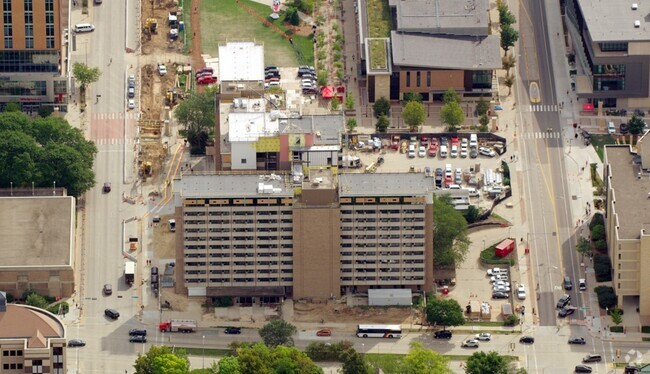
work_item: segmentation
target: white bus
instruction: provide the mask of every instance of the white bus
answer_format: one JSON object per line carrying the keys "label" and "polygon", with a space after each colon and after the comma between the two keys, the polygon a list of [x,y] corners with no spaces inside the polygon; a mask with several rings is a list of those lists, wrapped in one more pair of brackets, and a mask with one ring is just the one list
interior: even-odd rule
{"label": "white bus", "polygon": [[400,338],[402,333],[401,325],[358,325],[357,336],[365,338],[369,337],[384,338]]}

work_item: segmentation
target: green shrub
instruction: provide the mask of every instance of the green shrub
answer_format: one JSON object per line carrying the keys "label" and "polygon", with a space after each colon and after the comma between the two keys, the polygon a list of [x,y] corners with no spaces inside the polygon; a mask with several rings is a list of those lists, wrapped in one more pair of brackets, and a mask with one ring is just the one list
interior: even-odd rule
{"label": "green shrub", "polygon": [[348,341],[343,341],[333,344],[318,342],[312,342],[306,347],[305,352],[313,361],[341,361],[343,352],[353,347],[352,343]]}
{"label": "green shrub", "polygon": [[613,307],[617,304],[617,300],[615,292],[613,288],[608,286],[599,286],[594,289],[597,295],[600,308],[604,309]]}
{"label": "green shrub", "polygon": [[594,247],[597,251],[605,253],[607,252],[607,243],[604,239],[600,239],[594,243]]}
{"label": "green shrub", "polygon": [[611,326],[610,329],[611,332],[622,333],[624,332],[624,327],[622,326]]}
{"label": "green shrub", "polygon": [[597,282],[604,282],[611,281],[611,262],[610,258],[606,255],[596,255],[594,258],[594,269]]}
{"label": "green shrub", "polygon": [[605,229],[603,225],[601,224],[596,224],[591,231],[591,240],[595,242],[599,240],[601,240],[605,239]]}
{"label": "green shrub", "polygon": [[482,251],[480,255],[480,259],[482,263],[490,265],[505,265],[514,266],[514,260],[508,258],[496,257],[495,252],[495,248],[497,244],[495,244],[490,247]]}
{"label": "green shrub", "polygon": [[234,305],[232,297],[219,297],[215,299],[214,298],[212,305],[214,307],[229,307]]}
{"label": "green shrub", "polygon": [[590,223],[589,226],[590,230],[594,230],[592,229],[597,225],[603,225],[604,227],[604,218],[602,214],[600,213],[596,213],[592,218]]}
{"label": "green shrub", "polygon": [[57,314],[61,313],[66,314],[69,312],[69,304],[66,302],[60,302],[55,304],[48,307],[47,308],[47,309],[50,313]]}
{"label": "green shrub", "polygon": [[504,325],[507,326],[514,326],[518,324],[519,324],[519,318],[514,314],[510,314],[504,321]]}

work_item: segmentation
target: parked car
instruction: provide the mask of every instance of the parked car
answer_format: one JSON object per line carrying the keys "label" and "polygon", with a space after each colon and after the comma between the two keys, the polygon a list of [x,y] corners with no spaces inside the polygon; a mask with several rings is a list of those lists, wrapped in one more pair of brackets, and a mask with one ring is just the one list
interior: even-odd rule
{"label": "parked car", "polygon": [[496,155],[495,151],[490,148],[486,147],[480,147],[479,150],[479,154],[489,157],[493,157]]}
{"label": "parked car", "polygon": [[434,338],[437,339],[451,339],[453,335],[452,331],[448,330],[441,330],[439,331],[435,331],[434,334]]}
{"label": "parked car", "polygon": [[136,343],[145,343],[147,342],[147,338],[144,336],[139,335],[137,336],[132,336],[129,338],[129,342]]}
{"label": "parked car", "polygon": [[592,369],[590,366],[584,365],[576,365],[574,371],[577,373],[592,373]]}
{"label": "parked car", "polygon": [[495,291],[497,292],[493,292],[492,297],[494,299],[508,299],[509,297],[509,295],[505,292]]}
{"label": "parked car", "polygon": [[525,300],[526,296],[526,292],[525,287],[523,284],[519,284],[517,287],[517,296],[519,300]]}
{"label": "parked car", "polygon": [[502,274],[507,275],[508,271],[506,270],[508,269],[498,268],[487,269],[487,275],[489,276],[493,276]]}
{"label": "parked car", "polygon": [[563,286],[565,290],[572,290],[572,282],[570,277],[566,276],[564,277]]}
{"label": "parked car", "polygon": [[601,362],[602,360],[602,356],[598,354],[589,354],[584,357],[583,356],[582,362],[585,363]]}
{"label": "parked car", "polygon": [[568,344],[575,344],[584,345],[586,344],[586,340],[584,338],[580,337],[573,337],[568,340]]}
{"label": "parked car", "polygon": [[120,315],[119,312],[113,309],[105,309],[104,314],[107,317],[113,320],[117,320],[118,319]]}
{"label": "parked car", "polygon": [[163,64],[158,64],[157,69],[158,67],[158,72],[160,76],[163,76],[167,74],[167,69],[165,65]]}
{"label": "parked car", "polygon": [[524,336],[519,339],[520,344],[521,343],[529,344],[533,344],[535,340],[534,337],[530,336]]}
{"label": "parked car", "polygon": [[569,306],[565,306],[558,311],[558,317],[563,318],[568,316],[574,314],[577,308]]}
{"label": "parked car", "polygon": [[607,125],[607,130],[608,134],[612,135],[615,134],[616,130],[614,123],[610,121]]}
{"label": "parked car", "polygon": [[479,346],[479,341],[475,339],[468,339],[464,341],[463,341],[461,345],[461,347],[468,348],[478,348]]}
{"label": "parked car", "polygon": [[556,306],[557,309],[560,309],[564,307],[569,304],[570,304],[571,298],[569,295],[565,295],[561,297],[557,303]]}
{"label": "parked car", "polygon": [[442,168],[437,168],[435,171],[435,186],[439,188],[442,188],[443,180],[443,172]]}
{"label": "parked car", "polygon": [[455,184],[460,185],[462,182],[462,169],[460,168],[456,168],[454,178]]}
{"label": "parked car", "polygon": [[140,329],[134,328],[129,331],[129,335],[132,336],[146,336],[147,334],[147,330],[145,329]]}
{"label": "parked car", "polygon": [[619,130],[621,134],[628,134],[628,132],[627,125],[625,123],[621,123],[619,127]]}
{"label": "parked car", "polygon": [[470,158],[477,158],[478,156],[478,151],[476,146],[471,146],[470,149],[469,154]]}
{"label": "parked car", "polygon": [[480,341],[490,341],[491,339],[491,334],[489,333],[480,333],[475,335],[475,338]]}
{"label": "parked car", "polygon": [[468,149],[466,145],[461,145],[460,152],[460,157],[463,158],[467,158],[468,154]]}
{"label": "parked car", "polygon": [[504,285],[500,285],[496,286],[493,286],[493,292],[510,292],[510,286]]}
{"label": "parked car", "polygon": [[228,327],[224,329],[224,333],[227,334],[241,334],[241,328],[237,327]]}
{"label": "parked car", "polygon": [[497,274],[495,275],[490,277],[490,281],[493,283],[499,281],[508,281],[509,279],[507,274]]}
{"label": "parked car", "polygon": [[68,342],[67,346],[70,347],[84,347],[86,344],[84,340],[80,339],[72,339]]}
{"label": "parked car", "polygon": [[423,158],[426,156],[426,148],[424,146],[420,146],[418,152],[418,157]]}
{"label": "parked car", "polygon": [[134,99],[128,99],[128,109],[135,109],[136,104]]}
{"label": "parked car", "polygon": [[112,285],[110,284],[105,284],[103,288],[103,294],[106,296],[108,296],[112,294]]}
{"label": "parked car", "polygon": [[317,331],[316,335],[320,337],[330,337],[331,335],[331,330],[327,329],[322,329]]}
{"label": "parked car", "polygon": [[209,72],[211,76],[214,71],[212,67],[203,67],[205,68],[198,69],[195,74],[195,77],[197,77],[207,72],[208,74]]}
{"label": "parked car", "polygon": [[103,192],[105,193],[109,193],[111,190],[111,183],[109,182],[105,182],[103,185]]}
{"label": "parked car", "polygon": [[152,275],[156,274],[155,275],[159,274],[158,269],[159,271],[158,267],[155,266],[151,268],[151,273]]}
{"label": "parked car", "polygon": [[416,156],[416,151],[415,144],[411,143],[408,148],[408,158],[415,158]]}
{"label": "parked car", "polygon": [[451,148],[450,157],[454,158],[458,157],[458,146],[456,145],[452,145]]}
{"label": "parked car", "polygon": [[197,83],[200,84],[210,84],[215,83],[217,82],[217,78],[213,76],[202,76],[197,79]]}
{"label": "parked car", "polygon": [[431,140],[429,144],[428,155],[430,157],[435,157],[437,153],[438,149],[438,142],[437,138],[431,138]]}
{"label": "parked car", "polygon": [[579,290],[582,291],[586,291],[586,279],[581,278],[578,283],[579,285]]}

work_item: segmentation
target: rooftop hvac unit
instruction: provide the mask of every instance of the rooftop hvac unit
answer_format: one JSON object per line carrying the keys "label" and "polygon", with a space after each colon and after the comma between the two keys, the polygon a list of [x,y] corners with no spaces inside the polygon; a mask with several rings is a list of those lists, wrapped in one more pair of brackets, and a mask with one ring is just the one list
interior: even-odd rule
{"label": "rooftop hvac unit", "polygon": [[637,3],[633,3],[632,6],[632,10],[636,10],[638,9],[638,5]]}
{"label": "rooftop hvac unit", "polygon": [[634,26],[635,28],[639,28],[641,23],[640,22],[639,20],[635,20],[634,22]]}

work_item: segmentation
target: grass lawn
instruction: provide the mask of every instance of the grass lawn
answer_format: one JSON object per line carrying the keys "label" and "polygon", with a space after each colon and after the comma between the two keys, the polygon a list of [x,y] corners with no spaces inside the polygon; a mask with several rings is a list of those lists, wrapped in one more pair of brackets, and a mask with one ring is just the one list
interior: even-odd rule
{"label": "grass lawn", "polygon": [[[264,44],[265,58],[265,65],[275,65],[283,67],[290,66],[296,66],[302,64],[313,65],[313,45],[311,33],[309,37],[293,35],[294,45],[299,52],[295,52],[288,40],[267,26],[257,17],[249,13],[243,8],[236,4],[236,0],[222,0],[218,1],[201,1],[201,34],[202,52],[216,57],[218,53],[218,44],[228,41],[254,40]],[[246,0],[241,0],[241,3],[249,7],[263,17],[267,17],[271,14],[271,10],[268,6]],[[287,30],[282,21],[283,15],[282,13],[279,20],[269,20],[282,30]]]}
{"label": "grass lawn", "polygon": [[609,144],[616,144],[616,142],[612,136],[608,134],[591,134],[591,144],[595,149],[601,161],[603,161],[604,155],[604,145]]}
{"label": "grass lawn", "polygon": [[[376,368],[380,368],[385,374],[397,374],[405,372],[401,366],[401,365],[405,355],[391,354],[370,354],[365,354],[365,358]],[[465,361],[469,359],[471,355],[442,355],[449,361]],[[507,362],[517,361],[517,356],[502,355]]]}
{"label": "grass lawn", "polygon": [[204,355],[207,357],[222,357],[226,356],[232,352],[228,349],[206,349],[204,350],[201,348],[175,347],[180,348],[185,350],[188,355],[195,356],[200,356]]}
{"label": "grass lawn", "polygon": [[368,37],[390,37],[390,10],[388,4],[388,0],[368,0],[367,4],[368,22]]}
{"label": "grass lawn", "polygon": [[191,18],[190,14],[192,7],[192,0],[182,0],[181,4],[182,4],[184,10],[183,15],[182,20],[184,23],[184,30],[179,32],[179,42],[185,42],[184,54],[189,54],[189,52],[192,48],[192,31]]}
{"label": "grass lawn", "polygon": [[385,39],[372,39],[369,41],[370,61],[370,69],[387,69],[387,56],[386,43]]}

